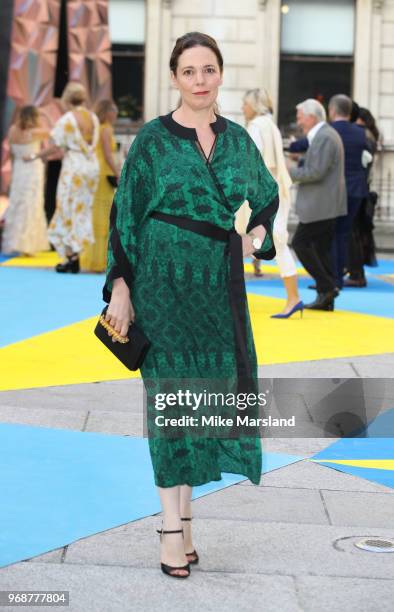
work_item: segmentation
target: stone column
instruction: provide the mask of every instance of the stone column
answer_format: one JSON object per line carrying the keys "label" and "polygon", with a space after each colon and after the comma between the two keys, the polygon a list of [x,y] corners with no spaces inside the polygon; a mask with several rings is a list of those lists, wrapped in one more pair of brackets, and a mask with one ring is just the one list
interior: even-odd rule
{"label": "stone column", "polygon": [[169,75],[169,71],[168,62],[171,50],[171,31],[172,9],[173,0],[147,0],[146,5],[146,36],[145,61],[144,106],[144,118],[146,122],[161,114],[168,112],[170,104]]}
{"label": "stone column", "polygon": [[257,86],[265,87],[271,96],[273,104],[275,117],[277,118],[278,108],[279,86],[280,58],[281,26],[281,0],[258,0],[258,14],[257,18],[258,22],[257,57],[256,61],[259,80]]}

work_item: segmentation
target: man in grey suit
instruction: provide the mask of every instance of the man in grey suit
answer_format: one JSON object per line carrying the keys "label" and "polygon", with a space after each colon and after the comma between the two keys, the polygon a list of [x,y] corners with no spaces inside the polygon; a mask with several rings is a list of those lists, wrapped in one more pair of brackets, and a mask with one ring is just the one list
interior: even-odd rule
{"label": "man in grey suit", "polygon": [[303,167],[290,168],[290,173],[293,180],[299,183],[295,209],[300,221],[292,241],[292,246],[305,269],[316,281],[317,296],[314,302],[305,306],[309,309],[334,311],[334,300],[338,293],[336,286],[332,255],[332,245],[335,227],[335,218],[347,214],[346,190],[344,172],[344,151],[341,139],[337,132],[326,123],[326,114],[324,108],[317,100],[309,99],[297,105],[297,123],[308,137],[309,146]]}

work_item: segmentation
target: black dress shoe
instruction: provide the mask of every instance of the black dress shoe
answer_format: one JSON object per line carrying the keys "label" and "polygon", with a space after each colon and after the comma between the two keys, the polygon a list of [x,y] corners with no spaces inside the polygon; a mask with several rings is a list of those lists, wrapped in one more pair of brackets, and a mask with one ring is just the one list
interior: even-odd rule
{"label": "black dress shoe", "polygon": [[80,266],[79,257],[74,255],[72,256],[68,256],[66,262],[57,264],[55,267],[55,271],[59,273],[65,273],[70,272],[76,274],[74,273],[79,273],[80,269]]}
{"label": "black dress shoe", "polygon": [[343,285],[345,287],[350,287],[363,288],[367,286],[367,283],[365,279],[355,280],[356,279],[352,279],[348,278],[350,279],[345,279]]}
{"label": "black dress shoe", "polygon": [[[334,297],[338,297],[340,293],[340,289],[338,287],[334,287],[336,288],[333,291]],[[311,289],[316,290],[317,289],[316,285],[310,285],[309,284],[308,289]]]}
{"label": "black dress shoe", "polygon": [[333,311],[334,309],[334,300],[335,296],[334,292],[329,292],[327,293],[318,293],[317,297],[315,301],[309,304],[305,304],[305,308],[314,310]]}

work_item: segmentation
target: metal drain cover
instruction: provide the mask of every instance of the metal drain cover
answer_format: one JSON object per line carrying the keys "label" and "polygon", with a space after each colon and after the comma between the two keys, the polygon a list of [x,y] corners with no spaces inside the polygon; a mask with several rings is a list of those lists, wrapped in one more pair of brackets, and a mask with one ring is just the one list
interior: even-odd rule
{"label": "metal drain cover", "polygon": [[378,538],[374,538],[370,537],[368,538],[364,538],[354,544],[358,548],[372,552],[387,553],[394,553],[394,540],[388,539]]}

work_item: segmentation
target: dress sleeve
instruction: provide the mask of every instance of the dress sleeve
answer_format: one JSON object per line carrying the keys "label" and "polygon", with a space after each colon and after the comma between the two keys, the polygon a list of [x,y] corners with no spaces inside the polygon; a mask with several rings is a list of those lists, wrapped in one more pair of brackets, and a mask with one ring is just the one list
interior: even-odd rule
{"label": "dress sleeve", "polygon": [[74,126],[69,117],[69,113],[66,113],[56,122],[50,133],[50,138],[58,147],[63,148],[67,148],[70,136],[74,134]]}
{"label": "dress sleeve", "polygon": [[103,291],[103,298],[105,302],[110,303],[113,280],[119,277],[123,277],[131,292],[137,258],[137,240],[138,232],[144,212],[153,196],[152,183],[152,176],[155,169],[148,163],[151,159],[138,134],[129,151],[128,156],[123,166],[119,183],[111,209],[107,261],[106,279]]}
{"label": "dress sleeve", "polygon": [[269,260],[274,258],[276,253],[273,240],[273,226],[279,205],[278,186],[276,182],[268,170],[258,149],[252,144],[250,155],[250,169],[248,189],[248,201],[252,212],[247,228],[247,232],[252,231],[257,225],[263,225],[267,232],[261,248],[253,254],[258,259],[262,259]]}

